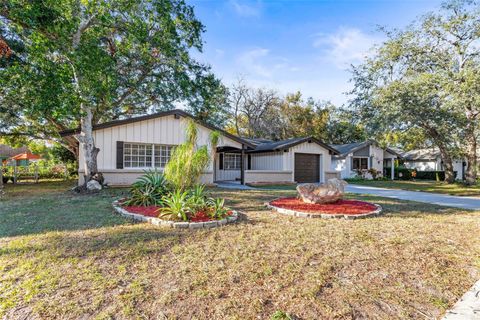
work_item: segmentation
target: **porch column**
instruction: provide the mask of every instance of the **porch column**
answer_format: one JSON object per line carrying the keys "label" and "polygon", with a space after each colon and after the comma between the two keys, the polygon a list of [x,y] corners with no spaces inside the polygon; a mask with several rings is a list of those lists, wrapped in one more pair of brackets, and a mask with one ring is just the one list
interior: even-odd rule
{"label": "porch column", "polygon": [[244,185],[245,183],[245,163],[244,165],[245,153],[244,146],[242,143],[241,152],[241,184]]}
{"label": "porch column", "polygon": [[393,182],[394,178],[394,159],[396,159],[392,157],[391,160],[391,179]]}

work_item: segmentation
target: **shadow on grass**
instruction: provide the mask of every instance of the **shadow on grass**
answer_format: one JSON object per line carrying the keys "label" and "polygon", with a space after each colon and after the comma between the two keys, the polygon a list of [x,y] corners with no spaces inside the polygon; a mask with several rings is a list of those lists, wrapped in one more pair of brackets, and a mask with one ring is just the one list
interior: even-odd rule
{"label": "shadow on grass", "polygon": [[52,255],[51,259],[58,258],[66,259],[71,258],[82,258],[94,254],[109,254],[113,256],[120,254],[128,254],[130,259],[135,256],[153,253],[161,254],[168,250],[172,245],[180,243],[189,236],[189,232],[182,230],[152,227],[147,224],[139,224],[134,226],[117,226],[104,228],[101,233],[92,229],[84,233],[72,232],[57,234],[48,234],[43,237],[38,237],[33,241],[16,245],[14,242],[0,249],[0,255],[23,255],[32,252],[40,253],[45,252]]}
{"label": "shadow on grass", "polygon": [[0,237],[9,237],[44,233],[52,231],[83,230],[128,224],[132,222],[114,213],[111,203],[116,199],[123,196],[126,191],[118,189],[107,189],[98,194],[80,195],[64,190],[52,190],[46,193],[30,196],[18,193],[14,196],[3,199],[0,203]]}

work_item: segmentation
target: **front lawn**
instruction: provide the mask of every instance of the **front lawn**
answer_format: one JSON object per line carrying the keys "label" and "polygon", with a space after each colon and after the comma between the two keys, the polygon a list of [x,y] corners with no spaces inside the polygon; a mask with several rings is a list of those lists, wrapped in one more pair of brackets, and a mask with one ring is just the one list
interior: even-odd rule
{"label": "front lawn", "polygon": [[13,319],[58,318],[133,319],[162,318],[197,319],[267,319],[285,313],[304,319],[333,318],[419,319],[440,317],[480,276],[480,213],[384,198],[353,196],[358,199],[377,202],[384,207],[386,216],[353,221],[293,218],[273,213],[263,207],[264,202],[278,197],[295,195],[293,190],[256,190],[242,191],[211,189],[215,197],[226,197],[228,205],[245,212],[239,223],[215,229],[194,231],[160,228],[144,223],[135,224],[114,214],[111,205],[112,200],[126,193],[126,189],[110,189],[99,195],[74,195],[67,191],[69,184],[65,184],[7,187],[7,194],[0,202],[0,318]]}
{"label": "front lawn", "polygon": [[397,180],[393,181],[389,180],[382,180],[378,181],[370,180],[349,180],[348,184],[356,184],[369,186],[383,188],[397,189],[413,191],[420,191],[453,195],[460,196],[480,196],[480,185],[468,186],[461,183],[448,184],[444,182],[440,182],[427,180],[421,180],[411,181]]}

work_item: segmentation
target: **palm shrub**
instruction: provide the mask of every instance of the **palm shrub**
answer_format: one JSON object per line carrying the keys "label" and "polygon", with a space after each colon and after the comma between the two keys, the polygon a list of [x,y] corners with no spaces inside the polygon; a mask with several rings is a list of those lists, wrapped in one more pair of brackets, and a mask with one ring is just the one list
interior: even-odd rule
{"label": "palm shrub", "polygon": [[[175,190],[185,191],[191,188],[198,183],[201,175],[209,165],[211,156],[209,153],[207,146],[197,146],[198,129],[194,121],[190,120],[187,125],[186,132],[186,141],[174,149],[170,159],[165,168],[164,173],[166,178]],[[210,146],[212,151],[216,149],[219,138],[218,132],[210,135]]]}
{"label": "palm shrub", "polygon": [[130,195],[128,199],[123,203],[126,205],[137,205],[141,206],[162,205],[162,199],[169,191],[169,189],[167,181],[163,175],[155,169],[153,170],[145,171],[145,174],[138,178],[130,190]]}

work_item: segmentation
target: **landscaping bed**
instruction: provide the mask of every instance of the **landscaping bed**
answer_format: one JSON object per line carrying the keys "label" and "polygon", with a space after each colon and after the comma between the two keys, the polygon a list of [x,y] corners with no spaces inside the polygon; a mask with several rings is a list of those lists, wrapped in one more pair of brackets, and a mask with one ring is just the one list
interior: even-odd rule
{"label": "landscaping bed", "polygon": [[117,200],[112,204],[116,212],[124,216],[132,219],[151,223],[158,226],[164,226],[176,228],[191,229],[212,228],[221,226],[235,222],[238,218],[238,212],[231,210],[229,210],[223,219],[214,219],[202,211],[197,212],[194,216],[191,217],[189,221],[178,221],[166,220],[159,217],[162,207],[156,206],[128,206],[123,205],[122,200]]}
{"label": "landscaping bed", "polygon": [[295,197],[291,197],[287,198],[278,198],[266,204],[266,206],[282,214],[291,215],[300,217],[317,218],[339,218],[352,219],[378,215],[382,212],[382,208],[379,205],[363,201],[353,200],[340,200],[334,203],[324,204],[316,204],[306,203]]}

